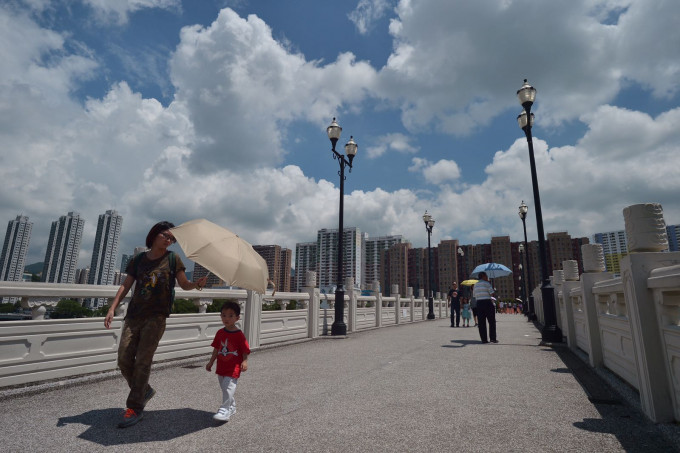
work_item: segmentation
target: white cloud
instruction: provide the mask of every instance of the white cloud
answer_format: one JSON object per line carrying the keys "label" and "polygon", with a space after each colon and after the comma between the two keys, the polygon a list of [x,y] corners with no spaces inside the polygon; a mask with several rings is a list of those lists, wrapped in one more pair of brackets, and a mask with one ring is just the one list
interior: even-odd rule
{"label": "white cloud", "polygon": [[391,6],[391,2],[387,0],[360,0],[355,9],[349,15],[350,20],[354,23],[360,34],[367,34],[374,22],[382,18]]}
{"label": "white cloud", "polygon": [[391,133],[378,137],[373,141],[379,144],[367,147],[367,157],[370,159],[380,157],[388,151],[392,151],[405,154],[411,154],[419,152],[419,148],[411,144],[412,137],[410,137],[400,133]]}
{"label": "white cloud", "polygon": [[457,180],[460,176],[460,169],[455,161],[447,160],[443,159],[433,164],[426,159],[420,158],[412,158],[412,166],[407,169],[411,172],[417,172],[422,173],[423,177],[430,183],[435,184],[441,184],[445,182]]}
{"label": "white cloud", "polygon": [[142,9],[151,8],[156,8],[173,10],[177,10],[181,9],[181,0],[82,0],[92,8],[99,19],[106,22],[116,23],[120,25],[125,24],[128,20],[128,15]]}
{"label": "white cloud", "polygon": [[[326,126],[330,112],[359,108],[376,94],[402,107],[405,126],[423,131],[432,128],[463,134],[479,127],[510,106],[520,110],[513,95],[527,71],[539,90],[542,125],[577,119],[588,128],[580,139],[559,147],[550,146],[535,129],[535,150],[546,231],[568,230],[573,236],[623,228],[622,207],[639,202],[661,202],[669,222],[680,223],[679,181],[674,163],[680,150],[680,109],[674,107],[657,116],[603,104],[618,94],[621,84],[633,79],[645,84],[655,95],[668,98],[678,89],[677,68],[670,63],[680,47],[672,31],[667,41],[637,53],[630,64],[622,60],[646,17],[636,1],[618,17],[616,25],[601,24],[616,3],[576,2],[562,5],[551,2],[400,2],[397,19],[391,26],[396,48],[387,65],[378,72],[369,64],[343,52],[332,62],[310,61],[274,40],[269,26],[254,15],[244,19],[227,9],[208,27],[185,27],[170,65],[176,96],[168,107],[135,91],[124,81],[113,83],[104,98],[75,102],[70,93],[99,68],[94,58],[66,50],[64,35],[40,28],[26,16],[12,14],[0,6],[0,143],[4,144],[0,160],[0,219],[11,219],[22,211],[36,221],[30,251],[37,262],[44,254],[49,222],[74,209],[86,218],[83,259],[92,242],[98,214],[115,207],[125,218],[122,250],[125,254],[141,243],[150,225],[163,218],[177,223],[205,216],[238,232],[249,241],[294,247],[296,242],[313,240],[317,229],[336,225],[339,193],[335,182],[315,179],[294,164],[278,168],[286,151],[282,131],[294,121]],[[412,179],[427,179],[437,187],[423,192],[402,173],[404,190],[356,190],[345,195],[345,223],[373,234],[402,234],[420,247],[426,238],[421,217],[426,208],[438,219],[433,240],[449,237],[487,243],[490,235],[522,236],[517,207],[523,199],[531,207],[527,228],[535,237],[535,220],[526,141],[522,137],[495,154],[480,183],[462,180],[457,161],[429,159],[426,155],[411,158]],[[420,136],[392,133],[377,138],[366,154],[373,158],[389,153],[414,154],[422,150]],[[533,41],[516,41],[526,20],[536,28]],[[658,78],[642,67],[649,62]],[[596,15],[593,5],[604,5]],[[652,12],[661,4],[650,2]]]}
{"label": "white cloud", "polygon": [[328,121],[329,112],[335,112],[342,109],[343,104],[359,104],[364,98],[376,75],[375,70],[366,62],[357,62],[351,53],[340,54],[336,61],[323,66],[318,62],[305,60],[304,55],[292,54],[272,37],[270,27],[255,15],[243,19],[230,9],[224,9],[209,27],[187,27],[182,30],[180,43],[171,62],[172,80],[176,88],[176,101],[185,105],[195,125],[198,139],[194,146],[195,151],[191,158],[193,167],[204,172],[225,168],[240,168],[265,167],[280,164],[285,151],[281,145],[286,124],[301,119],[322,125]]}
{"label": "white cloud", "polygon": [[[680,46],[680,31],[673,24],[680,11],[680,4],[658,0],[642,1],[579,0],[571,2],[534,2],[529,0],[470,2],[427,0],[418,1],[402,0],[396,8],[397,17],[391,21],[390,32],[394,38],[394,50],[380,73],[378,93],[401,106],[403,124],[412,132],[434,129],[457,135],[466,135],[488,124],[492,118],[509,108],[521,111],[514,94],[525,77],[538,89],[537,113],[545,125],[553,125],[578,118],[583,113],[614,100],[624,86],[634,80],[650,88],[655,95],[669,97],[677,93],[680,82],[680,68],[677,64]],[[612,16],[618,17],[616,23],[604,22]],[[659,30],[664,30],[663,39],[659,39]]]}

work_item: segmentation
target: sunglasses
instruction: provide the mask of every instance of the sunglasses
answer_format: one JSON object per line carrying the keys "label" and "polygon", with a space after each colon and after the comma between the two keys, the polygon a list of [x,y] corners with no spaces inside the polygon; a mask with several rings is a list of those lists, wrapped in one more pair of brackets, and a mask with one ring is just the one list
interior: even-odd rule
{"label": "sunglasses", "polygon": [[167,240],[171,241],[171,243],[175,243],[176,241],[176,239],[170,234],[164,232],[160,232],[162,233],[158,233],[162,236]]}

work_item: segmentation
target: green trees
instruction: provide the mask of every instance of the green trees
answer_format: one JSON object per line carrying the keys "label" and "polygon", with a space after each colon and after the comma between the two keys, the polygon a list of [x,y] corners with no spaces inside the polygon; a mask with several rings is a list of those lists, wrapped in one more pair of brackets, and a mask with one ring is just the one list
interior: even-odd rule
{"label": "green trees", "polygon": [[93,313],[90,309],[83,307],[78,301],[71,299],[63,299],[57,303],[55,310],[51,312],[50,317],[54,319],[74,318],[91,317]]}

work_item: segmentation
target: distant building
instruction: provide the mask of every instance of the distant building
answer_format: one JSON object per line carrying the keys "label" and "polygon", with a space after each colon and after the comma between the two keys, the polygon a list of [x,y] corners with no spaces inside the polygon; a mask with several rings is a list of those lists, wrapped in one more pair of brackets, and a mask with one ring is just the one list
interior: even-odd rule
{"label": "distant building", "polygon": [[680,225],[668,225],[666,228],[668,238],[669,246],[669,251],[680,251]]}
{"label": "distant building", "polygon": [[[317,280],[320,288],[329,291],[336,287],[337,279],[337,263],[338,229],[322,229],[317,232],[318,271]],[[353,277],[355,286],[359,286],[363,283],[362,266],[363,262],[362,257],[362,236],[359,228],[353,227],[343,228],[343,257],[342,261],[343,269],[343,280],[348,277]]]}
{"label": "distant building", "polygon": [[125,272],[130,261],[133,257],[135,255],[122,254],[121,264],[120,268],[121,272]]}
{"label": "distant building", "polygon": [[397,285],[399,294],[406,295],[409,284],[408,272],[409,266],[409,251],[411,244],[407,242],[397,242],[388,249],[381,252],[381,273],[380,284],[383,294],[387,295],[391,293],[392,285]]}
{"label": "distant building", "polygon": [[27,216],[19,215],[15,220],[9,221],[1,254],[0,255],[0,281],[22,281],[25,264],[25,259],[28,249],[33,224]]}
{"label": "distant building", "polygon": [[[501,264],[513,270],[513,265],[511,243],[509,236],[491,237],[491,258],[490,262]],[[502,299],[515,299],[517,296],[513,275],[504,277],[493,278],[493,285],[496,289],[496,297]]]}
{"label": "distant building", "polygon": [[614,274],[620,274],[620,260],[628,254],[627,245],[627,238],[624,230],[619,231],[596,233],[593,237],[594,243],[601,244],[603,248],[606,270]]}
{"label": "distant building", "polygon": [[225,282],[216,275],[201,265],[195,262],[192,277],[192,281],[196,282],[198,280],[203,277],[208,276],[206,287],[215,287],[224,286]]}
{"label": "distant building", "polygon": [[84,225],[84,221],[77,212],[68,212],[68,214],[59,218],[59,220],[52,222],[41,278],[41,281],[55,283],[74,283]]}
{"label": "distant building", "polygon": [[404,243],[404,239],[401,235],[397,235],[373,237],[369,237],[367,233],[364,233],[363,240],[363,249],[362,254],[364,261],[364,271],[362,288],[367,289],[375,281],[381,281],[381,266],[382,254],[396,244]]}
{"label": "distant building", "polygon": [[[123,218],[114,210],[108,210],[99,217],[97,229],[88,279],[88,284],[99,285],[112,285],[114,282],[115,270],[116,272],[115,264],[117,256]],[[95,301],[89,301],[90,308],[97,308],[107,302],[105,298]]]}
{"label": "distant building", "polygon": [[317,242],[309,242],[305,243],[296,243],[295,262],[295,268],[294,287],[295,291],[300,292],[305,285],[306,281],[306,271],[314,271],[318,273],[318,255]]}
{"label": "distant building", "polygon": [[453,239],[449,240],[441,240],[438,246],[438,264],[437,271],[439,284],[438,291],[448,294],[448,290],[451,286],[453,282],[459,283],[460,282],[458,274],[458,262],[459,256],[457,251],[459,246],[459,243],[457,239]]}
{"label": "distant building", "polygon": [[89,267],[85,267],[87,268],[77,269],[75,275],[75,280],[74,282],[78,284],[87,284],[89,275]]}
{"label": "distant building", "polygon": [[261,255],[265,260],[267,264],[269,273],[269,277],[276,285],[276,291],[286,292],[290,292],[290,283],[291,265],[292,253],[289,249],[276,245],[254,245],[253,249]]}

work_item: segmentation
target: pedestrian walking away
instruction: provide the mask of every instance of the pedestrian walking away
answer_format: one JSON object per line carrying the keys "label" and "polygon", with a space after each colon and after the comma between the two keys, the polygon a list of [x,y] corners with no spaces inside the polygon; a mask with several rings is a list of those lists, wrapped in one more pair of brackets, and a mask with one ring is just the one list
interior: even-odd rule
{"label": "pedestrian walking away", "polygon": [[451,327],[459,327],[460,323],[460,312],[461,308],[460,301],[460,293],[458,290],[457,283],[453,282],[448,292],[448,299],[451,310]]}
{"label": "pedestrian walking away", "polygon": [[[488,275],[484,272],[479,272],[479,281],[474,285],[473,294],[477,302],[478,320],[478,327],[480,336],[482,343],[488,343],[490,338],[491,343],[498,343],[497,339],[496,330],[495,307],[492,300],[494,293],[493,287],[488,281]],[[487,334],[487,320],[488,322],[488,337]]]}
{"label": "pedestrian walking away", "polygon": [[125,317],[118,350],[118,366],[130,389],[126,402],[126,409],[118,428],[124,428],[134,425],[143,418],[143,409],[156,392],[149,384],[150,370],[154,354],[165,330],[167,318],[170,314],[174,297],[175,280],[183,290],[202,289],[208,278],[204,277],[194,282],[189,282],[185,273],[185,268],[179,256],[166,249],[176,241],[169,231],[174,225],[166,220],[153,226],[146,237],[146,245],[149,250],[141,253],[131,259],[125,270],[127,277],[119,288],[111,304],[104,321],[105,328],[109,329],[115,315],[115,311],[134,283],[135,289]]}
{"label": "pedestrian walking away", "polygon": [[221,318],[224,328],[217,332],[211,345],[213,349],[212,355],[206,366],[206,371],[211,371],[212,365],[217,361],[216,373],[222,393],[222,403],[213,418],[220,422],[227,422],[235,412],[236,406],[234,395],[237,383],[241,373],[248,370],[248,357],[250,350],[246,337],[240,329],[235,324],[240,318],[240,305],[235,301],[226,301],[221,308]]}

